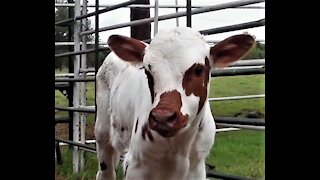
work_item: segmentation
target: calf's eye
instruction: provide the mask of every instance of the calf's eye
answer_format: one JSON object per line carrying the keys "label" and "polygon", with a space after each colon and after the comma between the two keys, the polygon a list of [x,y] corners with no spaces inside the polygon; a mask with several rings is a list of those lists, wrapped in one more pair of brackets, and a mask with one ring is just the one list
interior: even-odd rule
{"label": "calf's eye", "polygon": [[203,66],[199,65],[197,65],[194,70],[195,75],[197,76],[201,76],[201,75],[203,71]]}

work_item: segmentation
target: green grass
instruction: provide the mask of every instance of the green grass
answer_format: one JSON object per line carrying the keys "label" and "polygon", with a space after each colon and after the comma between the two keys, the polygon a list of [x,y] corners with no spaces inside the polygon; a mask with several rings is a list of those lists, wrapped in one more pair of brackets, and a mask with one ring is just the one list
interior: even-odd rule
{"label": "green grass", "polygon": [[[207,160],[208,163],[216,166],[216,170],[220,172],[237,175],[256,178],[260,179],[264,179],[265,168],[264,164],[265,160],[264,155],[264,132],[256,131],[243,130],[239,131],[218,133],[216,136],[215,144]],[[265,89],[264,82],[265,75],[251,75],[249,76],[225,77],[216,77],[212,79],[209,97],[219,97],[245,95],[264,94]],[[258,111],[264,114],[265,112],[264,98],[259,98],[257,99],[236,100],[222,101],[217,101],[211,102],[211,106],[214,116],[235,116],[239,114],[243,116],[250,111]],[[94,179],[98,165],[95,154],[87,153],[88,160],[84,172],[81,172],[77,175],[72,175],[71,153],[65,148],[62,152],[62,156],[64,160],[64,164],[61,166],[56,165],[56,173],[63,179],[68,179],[72,180],[81,179]],[[87,87],[88,105],[94,105],[94,83],[88,83]],[[56,91],[56,105],[63,106],[67,106],[67,99],[58,91]],[[94,123],[94,114],[88,114],[88,123]],[[121,168],[118,168],[119,174],[121,174]],[[64,114],[59,112],[58,117]],[[121,177],[116,178],[121,180]]]}
{"label": "green grass", "polygon": [[217,133],[215,140],[215,143],[208,158],[207,159],[207,163],[216,166],[215,170],[223,173],[262,179],[264,179],[265,175],[264,162],[265,164],[265,146],[264,141],[265,133],[260,131],[240,130],[242,131],[235,131],[229,132]]}
{"label": "green grass", "polygon": [[[90,106],[95,105],[95,100],[94,96],[95,92],[95,87],[94,82],[88,82],[86,86],[87,90],[87,105]],[[60,91],[56,90],[55,93],[55,105],[58,106],[62,107],[66,107],[68,106],[68,102],[67,97],[63,95]],[[94,114],[90,113],[88,113],[87,116],[87,123],[94,123]],[[57,117],[67,116],[69,114],[66,112],[59,112],[56,114],[56,118]]]}
{"label": "green grass", "polygon": [[[211,85],[210,90],[209,97],[221,97],[232,96],[253,95],[264,94],[265,90],[265,85],[264,81],[265,75],[251,75],[247,76],[243,76],[221,77],[216,77],[211,80]],[[211,108],[214,116],[235,116],[238,114],[243,114],[240,117],[246,114],[251,111],[258,111],[265,114],[264,98],[257,98],[253,99],[232,100],[224,101],[217,101],[211,102]]]}
{"label": "green grass", "polygon": [[[84,167],[85,171],[82,171],[77,174],[73,174],[72,171],[72,150],[70,149],[66,146],[62,147],[61,146],[61,151],[63,159],[63,164],[61,165],[57,165],[57,163],[55,167],[56,169],[56,173],[59,177],[63,177],[63,179],[70,180],[77,180],[81,179],[85,180],[89,180],[95,179],[96,173],[98,168],[98,164],[96,154],[91,153],[87,152],[85,153],[85,157],[86,161]],[[119,162],[119,166],[116,170],[117,174],[117,180],[121,180],[123,172]]]}
{"label": "green grass", "polygon": [[87,179],[93,179],[93,175],[95,175],[96,171],[96,170],[98,167],[97,161],[96,154],[90,153],[85,153],[86,161],[84,169],[86,169],[86,171],[83,171],[78,174],[73,174],[72,171],[72,150],[71,150],[66,146],[61,148],[61,152],[63,156],[63,165],[56,165],[56,174],[60,177],[64,177],[62,178],[70,180]]}

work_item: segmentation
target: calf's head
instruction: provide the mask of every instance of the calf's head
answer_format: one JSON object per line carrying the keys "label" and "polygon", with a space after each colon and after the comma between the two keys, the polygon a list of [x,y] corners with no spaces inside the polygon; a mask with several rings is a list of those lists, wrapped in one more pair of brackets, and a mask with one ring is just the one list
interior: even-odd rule
{"label": "calf's head", "polygon": [[246,55],[255,42],[253,37],[247,34],[243,34],[232,36],[220,42],[212,47],[206,44],[204,39],[199,32],[194,31],[190,28],[177,28],[170,31],[159,32],[152,42],[147,46],[139,40],[118,35],[113,35],[109,37],[108,44],[117,55],[124,60],[143,67],[144,71],[147,76],[152,104],[152,109],[149,113],[149,127],[157,132],[164,137],[172,137],[179,131],[185,130],[189,128],[196,117],[201,113],[208,96],[208,85],[210,77],[210,69],[217,67],[223,67],[240,59]]}

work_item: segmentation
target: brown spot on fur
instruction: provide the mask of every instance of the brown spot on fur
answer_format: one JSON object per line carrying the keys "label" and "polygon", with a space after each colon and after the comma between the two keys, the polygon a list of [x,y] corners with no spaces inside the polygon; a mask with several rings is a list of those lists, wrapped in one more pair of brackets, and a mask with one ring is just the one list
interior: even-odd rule
{"label": "brown spot on fur", "polygon": [[[193,94],[196,96],[200,97],[199,105],[197,114],[198,113],[199,113],[203,106],[207,98],[207,86],[209,81],[210,67],[209,61],[207,57],[206,57],[205,61],[205,65],[199,64],[195,64],[193,65],[185,72],[182,84],[187,96],[191,96],[189,95]],[[199,69],[199,66],[203,68],[203,72],[199,74],[197,69]]]}
{"label": "brown spot on fur", "polygon": [[101,162],[103,163],[100,163],[100,169],[103,171],[107,169],[107,164],[106,166],[105,162]]}
{"label": "brown spot on fur", "polygon": [[145,74],[147,75],[148,83],[149,88],[152,100],[152,104],[154,101],[154,82],[153,77],[150,73],[150,72],[145,69]]}

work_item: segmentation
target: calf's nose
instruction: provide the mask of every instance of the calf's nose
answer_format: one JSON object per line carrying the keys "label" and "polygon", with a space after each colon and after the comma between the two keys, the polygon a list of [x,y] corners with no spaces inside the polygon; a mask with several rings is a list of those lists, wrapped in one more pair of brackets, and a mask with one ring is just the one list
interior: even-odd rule
{"label": "calf's nose", "polygon": [[176,119],[176,115],[175,112],[169,111],[171,110],[160,108],[162,109],[158,108],[160,109],[153,109],[150,114],[151,118],[153,118],[155,122],[163,124],[168,122],[173,121]]}

